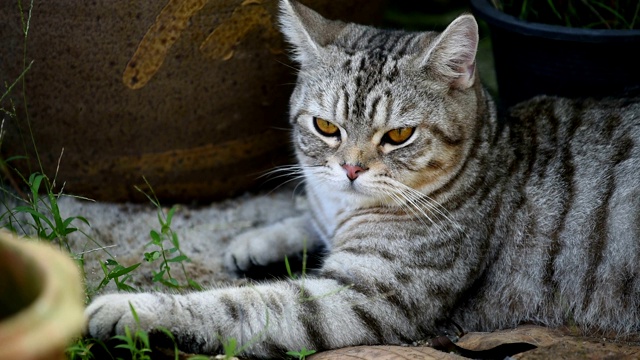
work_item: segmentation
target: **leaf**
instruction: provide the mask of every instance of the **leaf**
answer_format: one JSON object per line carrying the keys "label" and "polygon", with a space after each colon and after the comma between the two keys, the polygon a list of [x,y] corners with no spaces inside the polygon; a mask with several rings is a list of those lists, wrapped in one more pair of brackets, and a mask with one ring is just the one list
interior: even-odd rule
{"label": "leaf", "polygon": [[171,237],[172,243],[176,248],[180,248],[180,245],[177,233],[173,232],[171,232]]}
{"label": "leaf", "polygon": [[65,228],[64,230],[63,228],[61,235],[64,236],[65,236],[74,232],[78,230],[77,228]]}
{"label": "leaf", "polygon": [[173,258],[168,259],[165,261],[170,262],[180,262],[185,261],[189,259],[186,255],[180,255]]}
{"label": "leaf", "polygon": [[150,346],[149,343],[148,333],[144,331],[140,330],[139,330],[135,332],[135,337],[142,342],[143,346],[143,348],[138,350],[141,352],[151,352]]}
{"label": "leaf", "polygon": [[135,309],[131,303],[130,300],[128,303],[133,317],[135,322],[139,325],[140,324],[140,320],[138,315]]}
{"label": "leaf", "polygon": [[118,262],[112,259],[108,259],[105,261],[105,265],[110,266],[118,265]]}
{"label": "leaf", "polygon": [[131,266],[127,267],[126,268],[121,265],[117,265],[109,274],[109,278],[113,279],[129,273],[141,265],[141,263],[138,263]]}
{"label": "leaf", "polygon": [[167,215],[166,222],[167,227],[170,227],[172,222],[173,217],[178,208],[175,204],[174,206],[172,206]]}
{"label": "leaf", "polygon": [[313,354],[317,352],[314,350],[308,350],[304,347],[299,351],[290,351],[286,352],[287,355],[298,358],[299,359],[304,359],[308,356],[312,355]]}
{"label": "leaf", "polygon": [[66,219],[62,222],[62,228],[65,229],[75,220],[75,217],[71,217]]}
{"label": "leaf", "polygon": [[152,239],[152,243],[155,245],[160,246],[162,242],[161,236],[160,235],[157,231],[153,230],[151,230],[150,233],[150,235]]}
{"label": "leaf", "polygon": [[109,272],[108,268],[107,268],[106,264],[102,263],[100,263],[101,266],[105,276],[96,289],[99,290],[101,289],[108,284],[109,280],[110,280],[108,276]]}
{"label": "leaf", "polygon": [[55,195],[51,192],[49,192],[48,195],[49,201],[51,208],[50,210],[53,216],[56,226],[59,231],[63,228],[62,223],[63,225],[62,217],[61,219],[59,208],[57,204],[57,199]]}
{"label": "leaf", "polygon": [[35,221],[37,219],[44,221],[51,229],[55,228],[52,222],[43,214],[37,211],[30,207],[26,206],[19,206],[15,208],[14,209],[15,212],[20,212],[27,213],[31,214]]}
{"label": "leaf", "polygon": [[177,280],[173,278],[169,278],[168,280],[166,279],[161,279],[159,282],[168,287],[173,288],[180,288],[180,286]]}
{"label": "leaf", "polygon": [[160,272],[156,273],[154,271],[152,281],[155,282],[161,282],[164,276],[165,270],[161,270]]}
{"label": "leaf", "polygon": [[158,208],[157,215],[158,221],[162,228],[161,227],[161,232],[164,233],[165,233],[165,231],[166,223],[165,223],[163,214],[161,208]]}
{"label": "leaf", "polygon": [[[135,346],[127,344],[119,344],[115,346],[114,347],[114,348],[119,349],[124,349],[128,350],[132,353],[134,353],[136,350]],[[112,338],[125,342],[123,341],[127,341],[128,337],[125,335],[117,335]]]}
{"label": "leaf", "polygon": [[237,341],[235,338],[231,338],[222,343],[223,347],[223,351],[225,355],[225,356],[229,356],[231,357],[235,355],[237,348]]}
{"label": "leaf", "polygon": [[288,276],[293,280],[297,279],[296,278],[296,276],[292,274],[292,273],[288,259],[288,258],[285,254],[285,265],[287,272]]}
{"label": "leaf", "polygon": [[188,285],[192,287],[194,289],[200,291],[204,290],[203,289],[201,285],[195,281],[191,279],[188,279],[187,281]]}
{"label": "leaf", "polygon": [[122,282],[117,282],[116,285],[118,289],[118,290],[122,291],[131,292],[136,292],[137,290],[133,287],[129,285]]}
{"label": "leaf", "polygon": [[88,226],[91,226],[89,222],[85,217],[81,216],[76,216],[72,218],[79,220],[84,223]]}
{"label": "leaf", "polygon": [[38,173],[32,173],[29,178],[29,185],[31,190],[34,197],[33,196],[34,203],[38,198],[39,188],[40,188],[42,180],[46,177],[45,176]]}
{"label": "leaf", "polygon": [[[73,216],[75,217],[70,217],[64,220],[62,224],[62,228],[65,229],[70,225],[73,221],[78,220],[84,223],[89,226],[91,226],[90,225],[87,219],[81,216]],[[77,230],[76,228],[74,231]]]}
{"label": "leaf", "polygon": [[26,156],[19,155],[17,156],[13,156],[9,157],[3,161],[7,162],[5,163],[8,163],[12,161],[19,160],[26,160],[29,158]]}
{"label": "leaf", "polygon": [[[154,330],[157,330],[163,333],[172,341],[173,345],[173,349],[175,356],[174,355],[174,360],[179,360],[179,355],[180,353],[175,338],[171,332],[167,328],[160,326],[159,326]],[[189,359],[191,360],[195,357],[191,357]],[[209,359],[207,356],[205,359]]]}
{"label": "leaf", "polygon": [[154,251],[150,253],[144,253],[144,257],[145,261],[150,262],[152,262],[156,260],[161,256],[160,252],[156,251]]}

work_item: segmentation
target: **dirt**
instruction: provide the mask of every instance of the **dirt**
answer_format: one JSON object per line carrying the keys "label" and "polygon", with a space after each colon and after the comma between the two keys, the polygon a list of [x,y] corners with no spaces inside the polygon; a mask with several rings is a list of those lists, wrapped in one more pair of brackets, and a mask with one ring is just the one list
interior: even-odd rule
{"label": "dirt", "polygon": [[[505,330],[488,333],[470,333],[463,336],[456,344],[459,348],[480,352],[492,349],[505,344],[518,344],[512,348],[517,350],[523,343],[535,345],[535,349],[513,354],[504,354],[499,359],[508,358],[525,360],[552,359],[640,359],[640,343],[636,341],[618,341],[610,339],[589,337],[574,335],[570,329],[551,329],[539,326],[527,325],[510,330]],[[328,351],[316,354],[308,359],[313,360],[356,359],[401,360],[405,359],[446,360],[463,359],[467,358],[454,353],[443,352],[426,346],[411,347],[393,346],[360,346]],[[497,357],[484,357],[494,359]]]}

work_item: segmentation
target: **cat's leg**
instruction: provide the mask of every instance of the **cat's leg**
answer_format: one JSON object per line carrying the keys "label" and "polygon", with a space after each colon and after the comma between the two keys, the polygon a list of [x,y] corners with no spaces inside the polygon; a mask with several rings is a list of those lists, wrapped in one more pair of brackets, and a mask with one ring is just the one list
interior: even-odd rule
{"label": "cat's leg", "polygon": [[324,246],[318,235],[311,231],[307,214],[296,217],[288,218],[267,226],[247,231],[234,238],[229,245],[224,256],[224,263],[228,271],[241,274],[248,272],[253,267],[264,267],[273,263],[283,262],[285,257],[300,257],[303,252],[314,252],[321,251]]}
{"label": "cat's leg", "polygon": [[[360,344],[393,343],[401,342],[399,336],[407,336],[407,340],[415,334],[415,325],[402,316],[402,311],[389,302],[367,296],[334,279],[321,278],[283,281],[268,284],[206,291],[181,295],[153,293],[133,294],[112,294],[99,297],[87,309],[89,335],[99,339],[106,339],[116,334],[124,334],[125,328],[149,330],[161,327],[168,329],[172,332],[181,350],[190,352],[211,354],[221,352],[221,341],[236,340],[244,355],[270,358],[284,355],[286,351],[305,349],[322,350]],[[140,324],[136,324],[129,305],[135,308]]]}
{"label": "cat's leg", "polygon": [[[221,350],[221,341],[236,340],[244,355],[263,357],[283,356],[286,351],[303,349],[323,350],[355,345],[407,343],[424,336],[454,303],[459,292],[468,285],[459,279],[467,279],[472,269],[458,266],[444,267],[434,277],[434,268],[410,268],[411,259],[406,263],[373,254],[362,256],[376,247],[352,247],[358,254],[351,250],[329,256],[320,272],[313,277],[275,281],[270,283],[182,294],[115,294],[98,297],[87,309],[89,335],[101,339],[124,333],[125,327],[134,328],[138,326],[130,310],[130,304],[136,309],[140,326],[144,331],[162,327],[172,332],[182,350],[200,353],[215,353]],[[439,265],[442,257],[428,258],[429,264]]]}

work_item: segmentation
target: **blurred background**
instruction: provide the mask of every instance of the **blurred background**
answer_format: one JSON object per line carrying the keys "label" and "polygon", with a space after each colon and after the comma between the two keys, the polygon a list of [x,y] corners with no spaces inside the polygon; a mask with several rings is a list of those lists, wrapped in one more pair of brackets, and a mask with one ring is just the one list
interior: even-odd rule
{"label": "blurred background", "polygon": [[[65,192],[108,202],[147,201],[137,189],[149,190],[149,183],[161,201],[186,203],[219,200],[250,191],[273,188],[285,179],[270,180],[261,176],[272,168],[293,162],[287,120],[288,98],[295,80],[295,67],[286,56],[286,47],[276,27],[277,0],[159,0],[140,2],[113,0],[82,2],[63,0],[53,2],[36,0],[32,4],[25,1],[0,1],[0,78],[3,84],[0,103],[4,134],[0,148],[2,171],[7,185],[17,188],[34,173],[45,173],[51,184],[64,185]],[[406,0],[353,0],[349,1],[307,0],[302,2],[329,18],[408,30],[441,30],[458,15],[470,10],[465,0],[414,1]],[[495,90],[489,39],[483,27],[478,62],[483,81]]]}

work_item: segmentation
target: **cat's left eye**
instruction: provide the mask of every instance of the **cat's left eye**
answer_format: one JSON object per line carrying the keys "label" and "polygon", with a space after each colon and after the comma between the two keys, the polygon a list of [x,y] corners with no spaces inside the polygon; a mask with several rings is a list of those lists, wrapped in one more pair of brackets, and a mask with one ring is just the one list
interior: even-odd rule
{"label": "cat's left eye", "polygon": [[381,140],[382,143],[387,143],[393,145],[399,145],[409,140],[415,131],[415,127],[406,127],[404,128],[400,128],[391,130],[384,134],[383,138]]}

